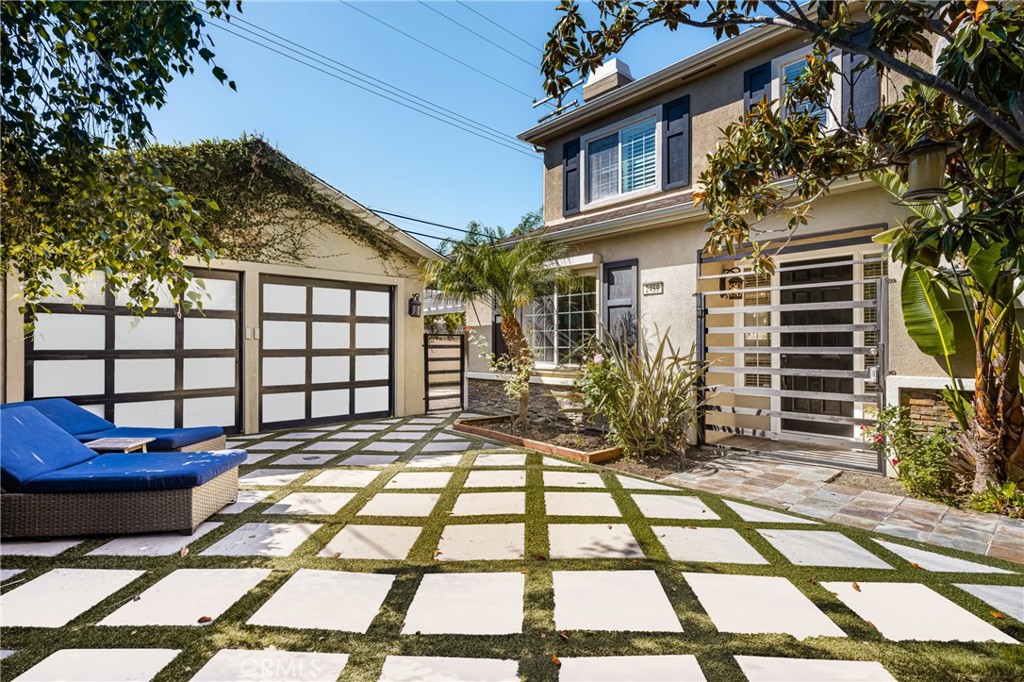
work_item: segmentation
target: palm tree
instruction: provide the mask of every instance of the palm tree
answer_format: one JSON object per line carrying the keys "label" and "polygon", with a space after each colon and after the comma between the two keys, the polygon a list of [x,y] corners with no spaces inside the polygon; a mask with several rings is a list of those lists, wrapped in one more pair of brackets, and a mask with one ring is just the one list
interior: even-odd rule
{"label": "palm tree", "polygon": [[423,265],[426,286],[464,301],[467,305],[478,302],[493,304],[501,316],[501,333],[507,347],[510,364],[523,381],[519,392],[519,419],[526,421],[529,402],[528,381],[533,369],[534,353],[518,319],[518,313],[541,297],[552,294],[556,290],[576,286],[577,279],[570,270],[557,262],[568,254],[566,246],[529,235],[515,240],[506,240],[501,232],[473,224],[471,232],[460,241],[450,241],[441,246],[446,259],[428,262]]}

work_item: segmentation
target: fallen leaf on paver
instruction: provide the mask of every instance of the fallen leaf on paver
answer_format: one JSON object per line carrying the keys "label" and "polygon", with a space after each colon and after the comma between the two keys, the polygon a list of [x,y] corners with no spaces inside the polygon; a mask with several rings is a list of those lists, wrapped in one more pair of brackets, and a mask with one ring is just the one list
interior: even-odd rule
{"label": "fallen leaf on paver", "polygon": [[535,553],[533,556],[534,559],[540,561],[545,561],[547,557],[543,554],[539,553]]}
{"label": "fallen leaf on paver", "polygon": [[340,551],[338,552],[333,553],[332,558],[339,558],[341,557],[341,553]]}
{"label": "fallen leaf on paver", "polygon": [[868,620],[866,620],[866,623],[872,627],[872,628],[877,629],[877,628],[872,621]]}
{"label": "fallen leaf on paver", "polygon": [[610,524],[608,524],[607,528],[610,529],[612,529],[612,525]]}
{"label": "fallen leaf on paver", "polygon": [[1001,613],[996,611],[990,611],[990,615],[991,614],[993,618],[999,619],[1003,619],[1005,618],[1004,614]]}
{"label": "fallen leaf on paver", "polygon": [[189,552],[189,548],[187,546],[183,547],[182,547],[179,553],[180,557],[184,558],[188,556]]}
{"label": "fallen leaf on paver", "polygon": [[861,592],[861,588],[857,582],[853,582],[852,585],[853,589],[858,592]]}
{"label": "fallen leaf on paver", "polygon": [[560,660],[556,655],[552,654],[551,658],[551,662],[558,668],[560,668],[562,664]]}
{"label": "fallen leaf on paver", "polygon": [[569,637],[565,630],[558,632],[560,638],[564,641],[569,641]]}
{"label": "fallen leaf on paver", "polygon": [[212,617],[208,616],[203,616],[199,618],[197,622],[201,624],[212,622]]}
{"label": "fallen leaf on paver", "polygon": [[774,537],[770,534],[765,532],[766,533],[762,533],[763,536],[767,538],[772,538]]}
{"label": "fallen leaf on paver", "polygon": [[924,570],[919,564],[912,562],[911,562],[910,566],[914,568]]}
{"label": "fallen leaf on paver", "polygon": [[443,552],[439,549],[435,549],[433,554],[433,558],[436,559]]}

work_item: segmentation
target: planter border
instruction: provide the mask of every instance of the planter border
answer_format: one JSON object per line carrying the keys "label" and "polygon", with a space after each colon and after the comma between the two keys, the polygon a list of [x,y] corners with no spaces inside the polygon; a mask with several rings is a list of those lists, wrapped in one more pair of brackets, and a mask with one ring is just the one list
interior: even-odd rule
{"label": "planter border", "polygon": [[615,446],[590,452],[585,452],[536,440],[527,439],[486,428],[486,425],[511,420],[511,415],[499,416],[477,417],[456,420],[452,427],[455,430],[530,449],[545,454],[558,456],[590,463],[605,462],[619,457],[623,454],[621,447]]}

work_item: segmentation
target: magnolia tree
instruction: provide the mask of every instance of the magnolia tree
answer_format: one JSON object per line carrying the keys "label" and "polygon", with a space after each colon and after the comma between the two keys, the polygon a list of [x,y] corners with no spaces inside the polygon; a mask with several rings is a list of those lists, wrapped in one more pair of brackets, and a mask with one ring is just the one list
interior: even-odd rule
{"label": "magnolia tree", "polygon": [[[892,256],[906,266],[901,290],[909,332],[924,352],[947,357],[955,352],[951,319],[934,304],[940,294],[958,293],[970,315],[977,369],[973,401],[955,406],[966,428],[959,455],[974,474],[974,490],[1024,473],[1024,429],[1020,377],[1021,331],[1015,312],[1024,253],[1024,6],[1017,2],[954,1],[896,2],[721,0],[630,1],[598,0],[599,26],[590,29],[575,1],[561,0],[559,20],[550,33],[542,65],[547,93],[558,97],[648,25],[687,26],[712,30],[718,39],[731,38],[750,26],[782,27],[804,37],[812,47],[805,71],[786,91],[781,102],[764,101],[726,128],[693,197],[707,210],[708,250],[733,252],[739,244],[752,243],[755,266],[769,270],[774,266],[763,248],[771,236],[761,230],[766,218],[782,215],[790,232],[809,221],[816,201],[838,181],[852,177],[870,177],[897,194],[904,192],[903,169],[892,164],[893,156],[926,138],[947,143],[957,150],[946,160],[942,198],[916,207],[912,216],[880,239],[892,244]],[[876,70],[889,83],[900,83],[898,91],[863,122],[850,111],[832,111],[835,127],[825,130],[813,109],[828,107],[834,78],[854,79],[867,70]],[[828,54],[835,49],[856,56],[860,64],[852,73],[841,74]]]}

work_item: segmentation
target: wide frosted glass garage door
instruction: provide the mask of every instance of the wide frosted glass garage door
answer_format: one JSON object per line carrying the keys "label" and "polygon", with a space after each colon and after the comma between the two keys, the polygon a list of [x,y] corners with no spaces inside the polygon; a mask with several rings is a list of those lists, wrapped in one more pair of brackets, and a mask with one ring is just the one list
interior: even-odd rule
{"label": "wide frosted glass garage door", "polygon": [[261,280],[261,429],[390,416],[393,404],[393,304],[391,288],[367,284],[264,276]]}
{"label": "wide frosted glass garage door", "polygon": [[196,273],[207,291],[202,308],[179,317],[168,297],[164,297],[156,310],[141,318],[131,315],[125,307],[125,297],[107,287],[101,273],[90,278],[83,307],[78,311],[70,298],[59,293],[44,303],[49,312],[39,315],[32,336],[26,342],[26,398],[65,397],[120,425],[170,427],[218,425],[233,433],[240,426],[239,325],[239,274],[205,271]]}

